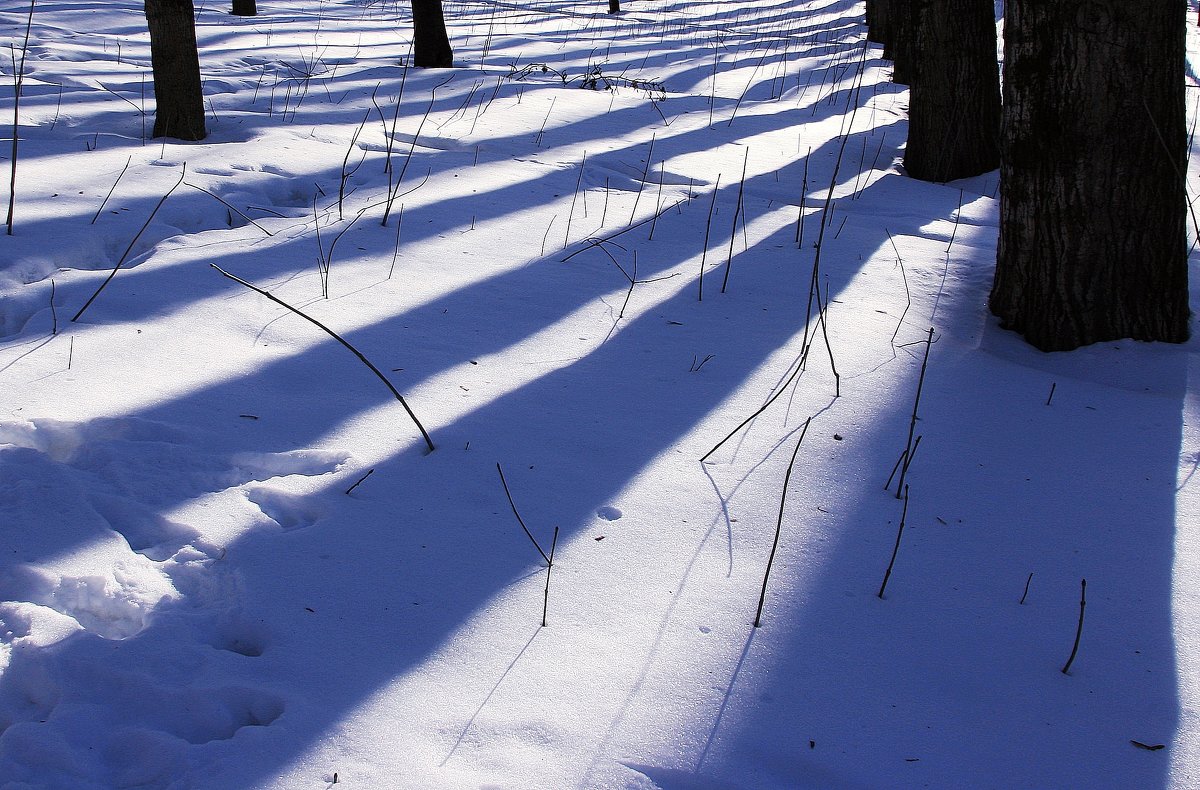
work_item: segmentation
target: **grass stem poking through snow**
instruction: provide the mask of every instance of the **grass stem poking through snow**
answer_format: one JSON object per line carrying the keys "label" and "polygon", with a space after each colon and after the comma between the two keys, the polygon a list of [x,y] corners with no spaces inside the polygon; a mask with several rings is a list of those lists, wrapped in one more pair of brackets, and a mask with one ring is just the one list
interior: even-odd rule
{"label": "grass stem poking through snow", "polygon": [[629,222],[632,224],[634,222],[639,201],[641,196],[652,160],[654,146],[656,139],[656,133],[652,133],[652,138],[650,142],[646,160],[646,165],[639,183]]}
{"label": "grass stem poking through snow", "polygon": [[585,149],[580,165],[579,171],[566,226],[563,248],[565,250],[569,244],[571,222],[573,217],[578,196],[586,164],[587,154]]}
{"label": "grass stem poking through snow", "polygon": [[363,119],[353,133],[341,166],[338,195],[338,210],[339,220],[343,220],[343,205],[346,192],[346,187],[349,180],[359,168],[365,159],[366,153],[365,149],[359,161],[352,169],[348,169],[350,157],[370,115],[370,109],[364,113]]}
{"label": "grass stem poking through snow", "polygon": [[344,492],[347,496],[369,477],[370,477],[376,469],[371,468]]}
{"label": "grass stem poking through snow", "polygon": [[706,262],[706,255],[709,242],[712,218],[719,189],[721,174],[718,174],[713,193],[707,220],[699,274],[698,287],[698,301],[702,301],[703,293],[703,280]]}
{"label": "grass stem poking through snow", "polygon": [[7,235],[13,235],[14,225],[16,174],[18,158],[19,124],[19,108],[25,73],[25,63],[32,21],[35,5],[35,0],[31,0],[24,35],[19,64],[13,51],[13,64],[14,96],[10,172],[10,195],[6,219]]}
{"label": "grass stem poking through snow", "polygon": [[141,228],[133,238],[120,258],[108,276],[86,302],[72,318],[72,322],[77,321],[105,287],[109,284],[130,254],[138,240],[148,227],[159,210],[169,197],[183,182],[186,175],[186,162],[185,162],[178,180],[158,202]]}
{"label": "grass stem poking through snow", "polygon": [[891,575],[898,552],[905,523],[909,498],[909,493],[907,485],[903,491],[903,502],[902,513],[898,529],[894,548],[880,588],[877,595],[878,598],[883,599],[886,587]]}
{"label": "grass stem poking through snow", "polygon": [[330,328],[303,312],[262,289],[225,271],[215,264],[209,265],[224,276],[256,292],[308,321],[327,333],[353,354],[373,373],[380,379],[403,407],[421,433],[429,452],[433,452],[435,447],[428,433],[403,397],[385,375],[357,349]]}
{"label": "grass stem poking through snow", "polygon": [[1056,382],[1052,382],[1048,397],[1045,405],[1050,406],[1055,393],[1056,387]]}
{"label": "grass stem poking through snow", "polygon": [[761,616],[764,605],[769,577],[780,539],[787,490],[794,464],[805,435],[811,421],[809,416],[803,427],[787,468],[781,494],[775,535],[765,572],[757,608],[756,616],[753,624],[755,628],[761,627]]}
{"label": "grass stem poking through snow", "polygon": [[736,202],[726,267],[721,288],[721,294],[726,293],[727,285],[731,268],[734,244],[736,239],[738,219],[743,213],[744,183],[747,169],[749,150],[747,145],[744,158],[743,169]]}
{"label": "grass stem poking through snow", "polygon": [[1069,674],[1069,670],[1076,657],[1080,643],[1084,619],[1084,615],[1086,604],[1086,579],[1081,579],[1081,596],[1078,621],[1076,633],[1072,650],[1066,663],[1060,671],[1064,674]]}
{"label": "grass stem poking through snow", "polygon": [[57,335],[58,327],[57,315],[55,301],[56,284],[53,278],[49,281],[51,282],[50,305],[52,321],[52,335]]}
{"label": "grass stem poking through snow", "polygon": [[[214,193],[204,188],[194,184],[186,183],[184,185],[205,193],[219,202],[232,212],[236,213],[248,222],[264,232],[268,236],[274,236],[271,232],[244,213]],[[99,215],[99,209],[96,214]],[[104,208],[102,203],[101,208]],[[116,183],[114,183],[114,190]],[[109,194],[111,195],[111,189]]]}
{"label": "grass stem poking through snow", "polygon": [[964,190],[960,189],[958,204],[955,214],[955,219],[952,232],[946,251],[948,253],[950,252],[956,237],[961,218],[961,214],[964,195]]}
{"label": "grass stem poking through snow", "polygon": [[132,157],[130,156],[127,160],[126,164],[118,175],[112,186],[101,203],[89,224],[95,224],[104,207],[115,190],[119,182],[131,164]]}
{"label": "grass stem poking through snow", "polygon": [[1019,601],[1019,605],[1024,605],[1026,598],[1028,594],[1032,578],[1034,574],[1031,571],[1028,575],[1027,580],[1025,584],[1023,593]]}
{"label": "grass stem poking through snow", "polygon": [[[409,165],[421,132],[436,101],[436,91],[450,82],[454,78],[451,76],[431,89],[430,100],[411,142],[403,165],[392,186],[391,178],[389,173],[389,190],[381,225],[386,226],[393,203],[396,198],[407,169]],[[396,107],[400,105],[398,99]]]}
{"label": "grass stem poking through snow", "polygon": [[497,462],[496,466],[509,504],[522,529],[546,563],[547,572],[543,606],[542,623],[543,628],[547,623],[546,618],[548,606],[548,596],[550,577],[553,565],[553,558],[558,536],[559,529],[556,525],[553,533],[551,549],[549,555],[543,550],[526,525],[517,508],[513,499],[502,470],[501,464]]}
{"label": "grass stem poking through snow", "polygon": [[915,427],[918,417],[918,409],[934,333],[932,326],[928,331],[925,351],[918,381],[905,451],[905,459],[901,467],[900,475],[897,487],[896,498],[900,498],[902,489],[906,491],[905,482],[906,474],[911,463],[912,457],[915,453],[914,438]]}
{"label": "grass stem poking through snow", "polygon": [[402,225],[404,210],[404,204],[402,203],[398,214],[397,225],[394,241],[394,247],[392,260],[390,265],[387,279],[391,279],[397,261],[400,243]]}

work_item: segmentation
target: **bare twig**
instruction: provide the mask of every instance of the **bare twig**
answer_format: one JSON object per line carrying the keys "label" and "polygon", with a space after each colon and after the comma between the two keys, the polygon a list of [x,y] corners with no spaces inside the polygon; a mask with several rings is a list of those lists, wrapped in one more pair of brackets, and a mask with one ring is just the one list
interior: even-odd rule
{"label": "bare twig", "polygon": [[761,616],[765,600],[769,576],[780,539],[787,489],[794,464],[805,435],[811,421],[811,417],[806,420],[788,465],[781,493],[780,503],[775,534],[764,577],[755,619],[753,624],[756,629],[761,626]]}
{"label": "bare twig", "polygon": [[178,180],[159,201],[141,228],[131,241],[126,249],[108,276],[86,302],[72,318],[72,322],[77,321],[91,304],[115,276],[133,249],[135,244],[151,223],[158,211],[169,197],[183,182],[186,175],[186,161]]}
{"label": "bare twig", "polygon": [[327,333],[353,354],[373,373],[381,380],[402,406],[418,428],[427,446],[429,452],[433,452],[435,447],[429,435],[403,397],[385,375],[358,350],[334,331],[317,320],[271,294],[267,291],[229,273],[215,264],[209,264],[222,275],[256,292],[308,321]]}

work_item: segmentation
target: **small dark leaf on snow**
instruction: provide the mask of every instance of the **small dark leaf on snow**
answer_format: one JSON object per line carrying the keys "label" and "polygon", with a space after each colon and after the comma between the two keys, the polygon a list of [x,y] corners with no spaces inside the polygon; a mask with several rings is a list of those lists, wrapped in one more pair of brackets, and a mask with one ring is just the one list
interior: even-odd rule
{"label": "small dark leaf on snow", "polygon": [[604,540],[606,536],[604,535],[600,535],[594,538],[594,540],[598,542]]}
{"label": "small dark leaf on snow", "polygon": [[839,434],[835,433],[832,438],[836,441],[842,441],[843,437]]}

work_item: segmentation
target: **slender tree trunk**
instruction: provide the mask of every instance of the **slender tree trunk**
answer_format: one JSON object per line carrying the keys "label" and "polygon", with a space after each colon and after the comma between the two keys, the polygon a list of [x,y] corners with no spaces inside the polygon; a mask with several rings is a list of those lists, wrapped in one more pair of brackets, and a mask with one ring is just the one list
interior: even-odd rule
{"label": "slender tree trunk", "polygon": [[917,0],[917,50],[921,53],[913,67],[909,111],[909,131],[904,163],[909,176],[925,181],[944,182],[987,172],[999,167],[999,136],[1001,119],[999,69],[996,53],[996,28],[992,0]]}
{"label": "slender tree trunk", "polygon": [[255,16],[257,13],[256,4],[256,0],[232,0],[232,14],[242,16]]}
{"label": "slender tree trunk", "polygon": [[414,26],[414,65],[418,67],[431,68],[448,68],[452,66],[453,55],[446,28],[441,0],[411,0]]}
{"label": "slender tree trunk", "polygon": [[1189,332],[1186,242],[1184,57],[1186,0],[1089,0],[1087,4],[1008,0],[1006,10],[999,249],[990,306],[1005,327],[1018,331],[1033,345],[1045,351],[1066,350],[1090,343],[1121,338],[1182,342]]}
{"label": "slender tree trunk", "polygon": [[608,9],[609,14],[616,14],[620,12],[620,0],[609,0]]}
{"label": "slender tree trunk", "polygon": [[156,106],[153,136],[174,138],[184,140],[202,140],[206,133],[194,17],[194,8],[191,0],[145,0],[145,10],[151,41],[151,55]]}

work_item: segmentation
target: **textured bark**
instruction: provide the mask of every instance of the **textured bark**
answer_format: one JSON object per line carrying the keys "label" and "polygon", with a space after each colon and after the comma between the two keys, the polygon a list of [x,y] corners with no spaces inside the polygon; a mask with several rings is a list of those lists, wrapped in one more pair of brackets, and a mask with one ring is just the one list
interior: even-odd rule
{"label": "textured bark", "polygon": [[893,82],[904,84],[911,84],[919,54],[917,0],[889,0],[889,8],[888,39],[885,43],[884,57],[893,61]]}
{"label": "textured bark", "polygon": [[999,69],[996,53],[996,30],[992,0],[916,0],[918,50],[921,54],[914,65],[910,93],[908,142],[903,163],[909,176],[926,181],[943,182],[987,172],[999,167],[999,139],[1001,119]]}
{"label": "textured bark", "polygon": [[865,17],[868,30],[867,37],[869,41],[886,46],[889,40],[889,16],[891,0],[866,0],[865,9]]}
{"label": "textured bark", "polygon": [[418,67],[431,68],[448,68],[452,66],[453,55],[446,28],[441,0],[412,0],[414,32],[414,65]]}
{"label": "textured bark", "polygon": [[1185,161],[1184,55],[1186,0],[1091,0],[1087,4],[1009,0],[1006,5],[999,249],[990,307],[1006,327],[1018,331],[1041,350],[1068,350],[1088,343],[1123,338],[1180,342],[1187,338],[1189,321],[1186,246],[1186,197],[1180,168]]}
{"label": "textured bark", "polygon": [[151,41],[151,55],[156,106],[153,136],[174,138],[184,140],[200,140],[206,136],[203,102],[194,19],[194,8],[191,0],[145,0],[145,10]]}
{"label": "textured bark", "polygon": [[232,14],[242,16],[255,16],[257,13],[256,4],[256,0],[232,0]]}

